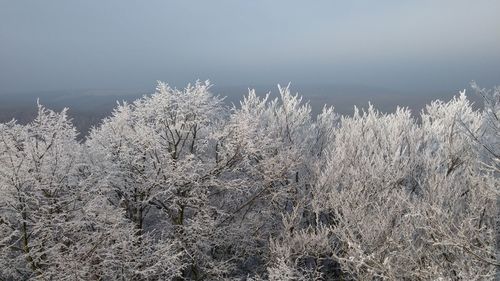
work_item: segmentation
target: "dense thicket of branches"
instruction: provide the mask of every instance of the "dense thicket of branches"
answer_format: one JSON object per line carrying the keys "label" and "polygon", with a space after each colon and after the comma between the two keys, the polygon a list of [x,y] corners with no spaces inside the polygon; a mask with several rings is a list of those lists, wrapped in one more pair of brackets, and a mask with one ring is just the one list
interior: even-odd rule
{"label": "dense thicket of branches", "polygon": [[339,116],[326,106],[318,117],[312,118],[310,106],[286,88],[279,88],[280,98],[259,97],[253,90],[235,107],[227,109],[222,99],[209,93],[209,82],[198,82],[180,91],[160,82],[156,92],[130,103],[119,104],[112,115],[94,129],[84,143],[76,140],[77,133],[64,111],[56,113],[39,105],[37,118],[25,126],[14,121],[0,124],[0,280],[491,280],[499,268],[498,249],[500,146],[500,88],[488,91],[473,85],[474,90],[485,98],[485,108],[474,112],[464,93],[447,102],[436,101],[427,106],[418,117],[413,117],[408,109],[400,108],[390,114],[382,114],[370,105],[366,110],[355,109],[353,117]]}

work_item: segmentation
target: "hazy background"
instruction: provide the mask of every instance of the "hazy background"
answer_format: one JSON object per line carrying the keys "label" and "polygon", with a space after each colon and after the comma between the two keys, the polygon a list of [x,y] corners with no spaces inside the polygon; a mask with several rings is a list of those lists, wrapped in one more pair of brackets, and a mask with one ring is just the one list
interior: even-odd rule
{"label": "hazy background", "polygon": [[140,1],[108,0],[104,1],[30,0],[0,0],[0,122],[16,117],[23,122],[31,117],[38,96],[44,104],[57,108],[68,105],[78,127],[83,131],[109,112],[117,100],[129,100],[153,91],[157,79],[178,87],[199,79],[210,79],[215,85],[213,92],[228,97],[228,101],[237,101],[249,87],[256,87],[263,94],[268,91],[276,92],[275,84],[292,82],[292,89],[309,98],[316,111],[322,103],[334,104],[340,113],[351,113],[353,104],[366,105],[369,99],[384,110],[392,110],[396,104],[407,105],[416,110],[431,99],[449,97],[475,80],[483,87],[491,87],[500,83],[500,0],[467,0],[307,1],[232,0],[196,1]]}

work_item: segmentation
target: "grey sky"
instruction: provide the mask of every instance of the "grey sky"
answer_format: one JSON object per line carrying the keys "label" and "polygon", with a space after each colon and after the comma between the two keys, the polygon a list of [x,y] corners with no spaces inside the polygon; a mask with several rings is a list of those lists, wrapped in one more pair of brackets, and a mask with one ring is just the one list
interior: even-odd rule
{"label": "grey sky", "polygon": [[66,89],[150,89],[158,79],[179,86],[196,79],[209,79],[219,85],[250,85],[287,82],[307,84],[356,84],[380,86],[398,89],[440,89],[464,87],[472,79],[487,87],[500,83],[500,0],[426,0],[354,1],[282,1],[260,0],[140,1],[108,0],[104,1],[30,0],[0,0],[0,94],[10,92],[59,90]]}

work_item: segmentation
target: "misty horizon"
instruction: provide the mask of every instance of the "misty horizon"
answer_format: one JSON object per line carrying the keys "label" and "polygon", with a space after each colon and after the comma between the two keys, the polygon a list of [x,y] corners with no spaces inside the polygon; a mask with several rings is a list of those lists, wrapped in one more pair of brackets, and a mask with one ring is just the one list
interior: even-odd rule
{"label": "misty horizon", "polygon": [[341,114],[351,114],[354,104],[364,108],[370,101],[382,111],[393,111],[397,105],[408,106],[415,112],[432,99],[446,99],[469,87],[470,81],[475,80],[481,87],[490,88],[500,83],[500,20],[496,15],[500,2],[488,0],[471,2],[449,0],[437,2],[428,0],[415,3],[404,1],[355,1],[347,3],[339,1],[319,1],[312,4],[298,1],[241,1],[195,2],[151,1],[146,4],[120,1],[73,3],[58,0],[49,2],[29,1],[2,1],[0,12],[0,121],[7,121],[33,111],[38,97],[42,103],[55,108],[69,107],[74,114],[103,116],[110,113],[117,101],[131,101],[143,95],[153,93],[157,79],[179,89],[194,81],[208,79],[215,85],[211,88],[215,94],[228,97],[226,101],[237,103],[249,88],[255,88],[260,95],[277,93],[277,84],[286,85],[291,82],[291,89],[310,101],[314,111],[318,112],[324,104],[333,105]]}
{"label": "misty horizon", "polygon": [[198,79],[209,79],[221,87],[250,87],[292,83],[292,85],[363,85],[367,87],[391,89],[406,93],[433,93],[466,88],[472,79],[484,87],[490,88],[500,82],[500,20],[496,13],[500,8],[500,2],[490,0],[470,1],[381,1],[377,2],[357,1],[346,3],[339,1],[318,1],[313,4],[296,1],[241,1],[195,2],[155,1],[146,3],[115,1],[72,3],[65,1],[4,1],[0,13],[0,95],[91,89],[149,90],[159,79],[179,88]]}

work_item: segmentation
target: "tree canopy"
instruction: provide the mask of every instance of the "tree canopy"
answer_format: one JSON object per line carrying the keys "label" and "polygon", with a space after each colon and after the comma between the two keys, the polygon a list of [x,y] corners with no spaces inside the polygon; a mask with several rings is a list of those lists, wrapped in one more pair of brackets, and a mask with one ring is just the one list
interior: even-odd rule
{"label": "tree canopy", "polygon": [[355,108],[353,116],[339,116],[332,107],[324,107],[320,115],[312,116],[310,105],[288,87],[279,87],[279,97],[259,96],[251,89],[238,106],[227,107],[222,98],[211,93],[211,83],[198,81],[180,90],[159,82],[155,92],[130,103],[119,103],[112,114],[91,130],[86,140],[79,141],[66,109],[57,113],[38,104],[38,114],[32,122],[22,126],[14,120],[0,125],[0,280],[492,280],[500,267],[499,255],[500,89],[486,90],[473,84],[473,88],[485,101],[484,109],[474,110],[463,91],[448,102],[433,101],[416,117],[407,108],[399,108],[393,113],[381,113],[371,105],[364,109]]}

